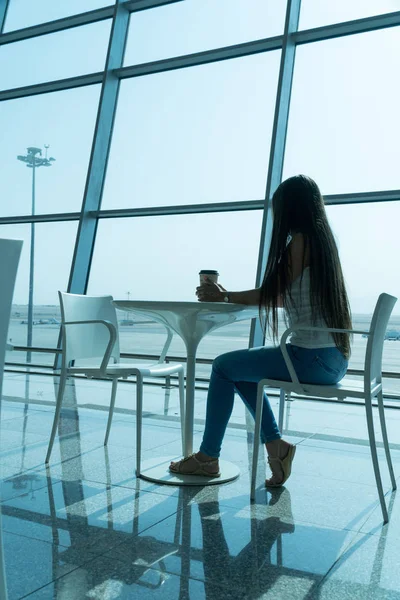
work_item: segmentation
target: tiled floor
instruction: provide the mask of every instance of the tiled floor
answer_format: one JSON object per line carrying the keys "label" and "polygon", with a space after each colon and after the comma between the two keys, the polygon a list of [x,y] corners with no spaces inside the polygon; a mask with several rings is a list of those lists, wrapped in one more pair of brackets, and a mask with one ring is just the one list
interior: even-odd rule
{"label": "tiled floor", "polygon": [[[121,384],[108,449],[103,444],[110,388],[105,382],[85,381],[69,384],[60,426],[61,436],[55,444],[49,469],[43,465],[53,415],[56,384],[51,377],[32,375],[27,383],[24,375],[6,374],[1,422],[2,520],[9,600],[74,600],[157,599],[186,600],[264,600],[400,599],[400,500],[391,491],[383,457],[381,464],[391,523],[383,526],[366,439],[363,407],[305,402],[292,402],[286,424],[288,438],[298,444],[293,474],[285,487],[269,493],[262,485],[262,461],[256,503],[249,503],[249,469],[251,451],[244,426],[244,410],[238,399],[224,445],[224,457],[241,466],[241,477],[233,483],[208,487],[179,488],[157,485],[134,478],[135,448],[134,385]],[[146,385],[145,396],[144,458],[180,454],[180,438],[177,391]],[[400,410],[386,410],[396,474],[400,477]],[[196,443],[200,440],[206,394],[197,392],[195,433]]]}

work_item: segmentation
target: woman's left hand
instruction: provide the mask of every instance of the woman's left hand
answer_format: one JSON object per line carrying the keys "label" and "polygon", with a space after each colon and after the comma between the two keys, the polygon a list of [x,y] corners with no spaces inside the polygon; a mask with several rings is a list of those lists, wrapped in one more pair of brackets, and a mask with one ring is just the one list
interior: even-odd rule
{"label": "woman's left hand", "polygon": [[225,295],[226,290],[223,286],[214,282],[210,280],[209,281],[196,288],[196,294],[200,302],[223,302]]}

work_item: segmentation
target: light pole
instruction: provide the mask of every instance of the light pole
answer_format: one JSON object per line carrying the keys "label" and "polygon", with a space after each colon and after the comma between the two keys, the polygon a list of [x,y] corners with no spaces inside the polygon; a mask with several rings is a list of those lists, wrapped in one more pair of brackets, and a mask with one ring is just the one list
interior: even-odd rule
{"label": "light pole", "polygon": [[[45,157],[42,159],[42,151],[40,148],[32,147],[27,147],[27,155],[18,155],[17,159],[25,163],[27,167],[32,169],[32,216],[35,216],[35,176],[36,168],[43,166],[50,167],[55,160],[53,157],[47,158],[47,151],[50,146],[45,144]],[[30,262],[29,285],[28,318],[27,344],[28,348],[32,346],[33,307],[34,268],[34,256],[35,234],[35,225],[32,221],[31,226]],[[28,349],[27,356],[27,362],[31,362],[31,353]]]}
{"label": "light pole", "polygon": [[[129,291],[126,292],[128,301],[130,300],[130,296],[131,292]],[[127,312],[126,311],[126,315],[125,317],[128,322],[129,317],[129,313]]]}

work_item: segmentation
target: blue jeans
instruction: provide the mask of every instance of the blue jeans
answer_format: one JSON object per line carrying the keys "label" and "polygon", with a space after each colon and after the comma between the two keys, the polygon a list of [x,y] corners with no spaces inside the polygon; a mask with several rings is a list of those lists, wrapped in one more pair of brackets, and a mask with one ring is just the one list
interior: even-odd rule
{"label": "blue jeans", "polygon": [[[255,413],[258,382],[264,378],[291,381],[280,347],[261,347],[230,352],[219,356],[214,360],[208,393],[205,429],[200,450],[211,457],[219,457],[226,428],[232,412],[235,392],[237,392],[254,417]],[[314,384],[331,385],[340,381],[346,373],[348,361],[336,347],[309,349],[287,344],[287,348],[300,382]],[[274,417],[267,395],[265,393],[261,430],[261,439],[263,443],[279,439],[281,435]]]}

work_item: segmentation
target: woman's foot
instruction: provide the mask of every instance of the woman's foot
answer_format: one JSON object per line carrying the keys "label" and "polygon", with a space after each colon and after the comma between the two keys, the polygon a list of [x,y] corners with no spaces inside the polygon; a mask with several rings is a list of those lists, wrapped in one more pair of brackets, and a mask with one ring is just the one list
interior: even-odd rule
{"label": "woman's foot", "polygon": [[169,470],[174,473],[184,475],[197,475],[207,477],[219,477],[220,475],[218,458],[211,457],[201,452],[198,452],[176,462],[171,462]]}
{"label": "woman's foot", "polygon": [[268,487],[280,487],[289,477],[291,473],[291,468],[295,453],[296,447],[282,439],[279,439],[272,442],[266,443],[266,447],[268,455],[268,462],[272,473],[272,477],[266,480],[265,485]]}

